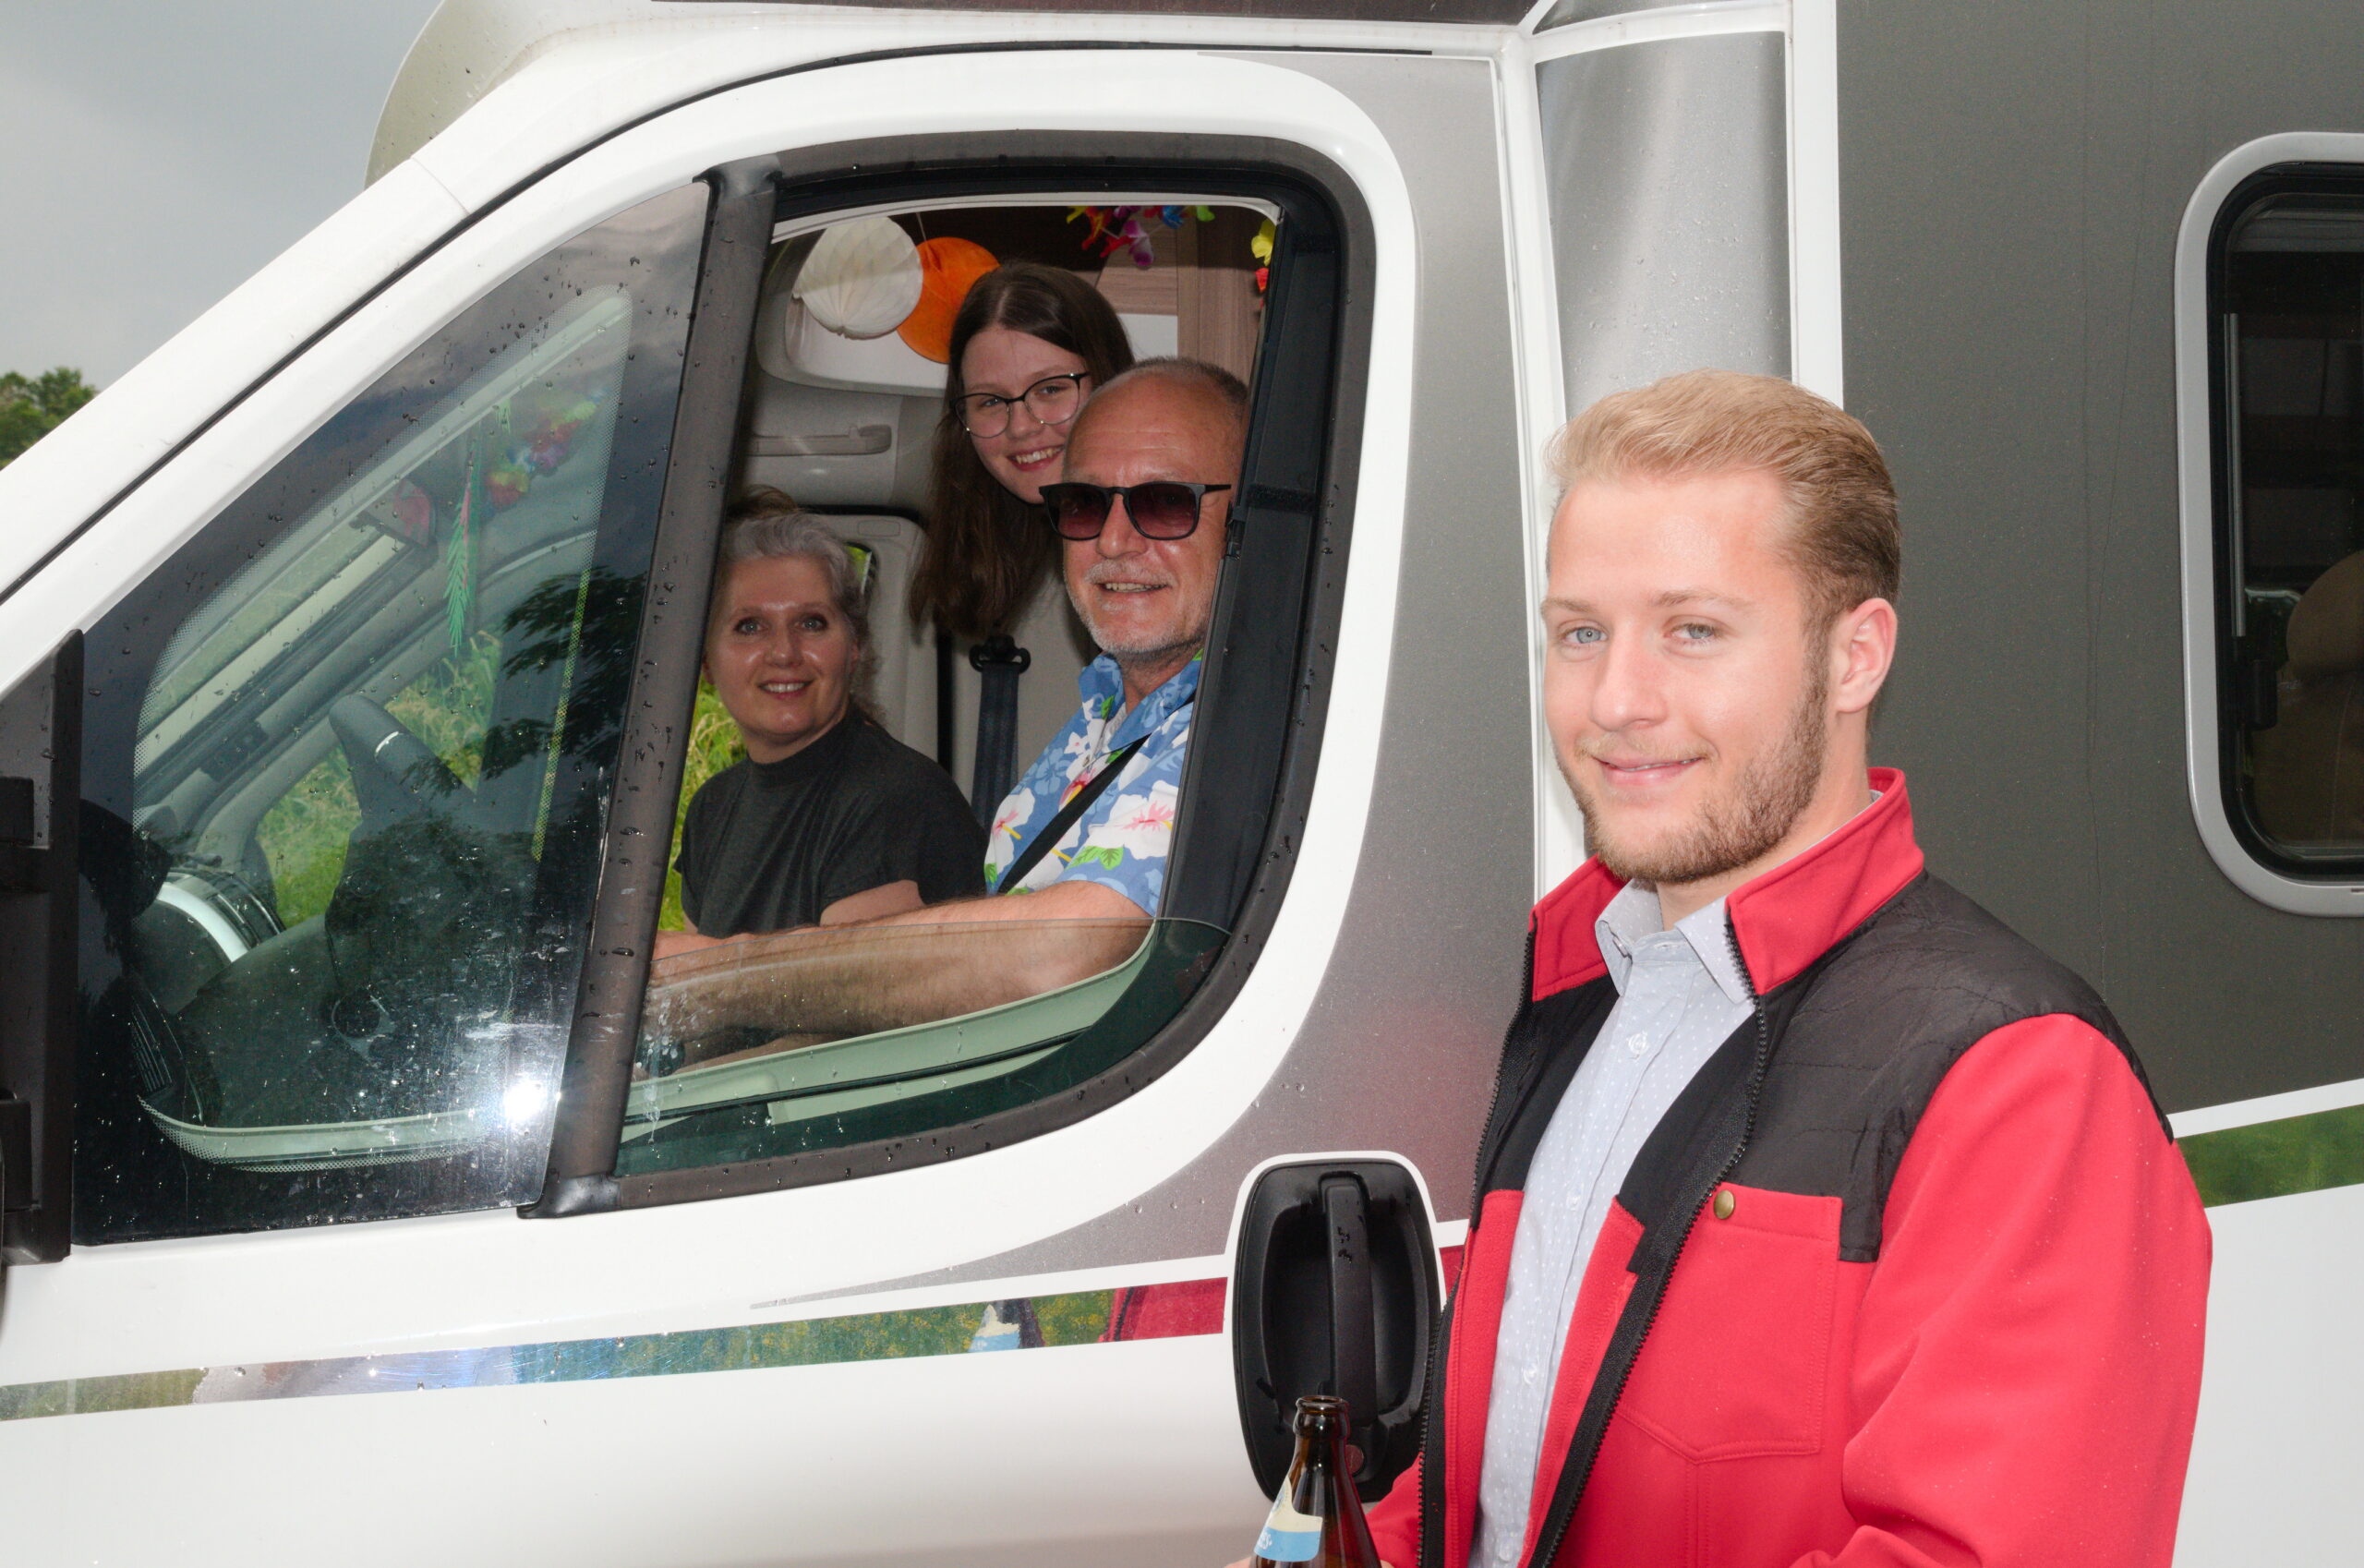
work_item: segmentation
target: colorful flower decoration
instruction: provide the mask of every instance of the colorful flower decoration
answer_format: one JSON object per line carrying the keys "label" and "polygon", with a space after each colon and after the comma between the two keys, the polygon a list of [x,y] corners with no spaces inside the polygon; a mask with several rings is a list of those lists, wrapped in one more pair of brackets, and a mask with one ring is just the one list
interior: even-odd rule
{"label": "colorful flower decoration", "polygon": [[563,391],[525,392],[492,409],[467,435],[463,476],[457,495],[443,502],[414,478],[404,477],[368,513],[368,520],[392,536],[423,547],[435,542],[440,514],[447,544],[453,545],[461,580],[471,575],[472,537],[488,514],[507,510],[526,498],[537,477],[554,473],[568,461],[576,437],[598,414],[601,396]]}
{"label": "colorful flower decoration", "polygon": [[[1084,249],[1097,248],[1103,260],[1111,259],[1118,250],[1128,250],[1136,268],[1149,269],[1155,260],[1150,225],[1177,230],[1191,217],[1201,223],[1212,223],[1215,214],[1211,206],[1171,204],[1154,208],[1140,206],[1080,206],[1070,209],[1067,222],[1087,221],[1092,227],[1081,243]],[[1260,262],[1269,263],[1273,223],[1266,220],[1251,247]],[[1265,287],[1265,269],[1260,266],[1257,282],[1260,291]]]}
{"label": "colorful flower decoration", "polygon": [[561,393],[537,402],[539,406],[520,407],[522,397],[496,410],[493,424],[509,438],[483,467],[485,501],[493,511],[506,510],[526,498],[536,476],[552,474],[566,462],[577,433],[597,416],[598,404],[596,396]]}
{"label": "colorful flower decoration", "polygon": [[1154,250],[1142,215],[1147,214],[1150,222],[1164,222],[1162,211],[1132,206],[1071,208],[1067,222],[1088,221],[1092,226],[1081,246],[1088,250],[1097,247],[1103,260],[1111,259],[1119,249],[1128,249],[1134,266],[1145,269],[1154,264]]}

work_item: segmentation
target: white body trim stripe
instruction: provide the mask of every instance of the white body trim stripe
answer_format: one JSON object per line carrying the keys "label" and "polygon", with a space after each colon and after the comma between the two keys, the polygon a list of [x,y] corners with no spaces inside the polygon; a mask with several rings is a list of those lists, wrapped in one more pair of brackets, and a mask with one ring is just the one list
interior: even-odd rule
{"label": "white body trim stripe", "polygon": [[2364,1078],[2242,1101],[2192,1109],[2172,1115],[2169,1119],[2176,1137],[2182,1138],[2364,1104]]}

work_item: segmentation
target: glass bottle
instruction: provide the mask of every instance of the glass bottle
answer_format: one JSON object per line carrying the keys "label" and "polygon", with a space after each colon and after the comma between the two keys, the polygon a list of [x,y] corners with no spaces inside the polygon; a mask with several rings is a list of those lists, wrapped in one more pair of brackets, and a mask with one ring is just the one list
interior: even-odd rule
{"label": "glass bottle", "polygon": [[1354,1463],[1347,1441],[1348,1416],[1346,1402],[1332,1395],[1309,1395],[1299,1398],[1294,1421],[1297,1449],[1251,1558],[1251,1568],[1381,1568],[1353,1482]]}

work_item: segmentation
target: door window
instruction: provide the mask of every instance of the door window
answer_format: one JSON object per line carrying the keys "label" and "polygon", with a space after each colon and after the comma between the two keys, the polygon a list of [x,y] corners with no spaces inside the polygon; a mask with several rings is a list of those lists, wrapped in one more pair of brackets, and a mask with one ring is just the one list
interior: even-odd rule
{"label": "door window", "polygon": [[2252,856],[2276,870],[2307,878],[2352,881],[2364,870],[2364,188],[2353,175],[2267,179],[2220,221],[2212,265],[2219,424],[2216,538],[2222,597],[2217,609],[2220,743],[2227,813]]}
{"label": "door window", "polygon": [[279,464],[92,629],[85,730],[85,865],[99,912],[87,922],[76,1239],[92,1242],[447,1211],[528,1200],[540,1182],[559,1061],[573,1001],[707,207],[702,185],[651,199],[561,247],[452,320]]}
{"label": "door window", "polygon": [[[838,923],[824,906],[856,890],[779,855],[779,882],[815,879],[833,889],[783,928],[711,923],[711,895],[669,899],[665,925],[694,916],[720,946],[658,951],[636,1044],[616,1168],[626,1201],[657,1201],[888,1169],[913,1138],[949,1156],[1045,1130],[1155,1077],[1236,935],[1253,884],[1288,863],[1263,849],[1293,706],[1320,681],[1298,673],[1311,582],[1343,543],[1321,511],[1339,325],[1335,215],[1303,189],[1211,196],[1186,184],[1163,199],[1104,209],[1011,191],[842,222],[827,211],[782,219],[766,271],[744,406],[754,420],[736,485],[766,509],[779,549],[805,549],[815,525],[842,543],[852,567],[822,573],[862,585],[861,657],[844,652],[858,697],[837,734],[805,754],[894,776],[899,839],[941,833],[944,807],[974,824],[971,886],[878,923]],[[1005,700],[1006,768],[978,766],[994,696],[976,628],[934,620],[923,585],[964,495],[936,467],[992,450],[1007,425],[1024,433],[1012,451],[1061,450],[1062,474],[1085,482],[1213,481],[1197,525],[1152,555],[1185,598],[1203,570],[1210,618],[1193,634],[1205,651],[1152,693],[1133,692],[1098,645],[1079,573],[1114,559],[1063,541],[1039,501],[1011,513],[1035,586],[1013,595],[1008,631],[1025,649],[1017,697]],[[1103,323],[1066,342],[1120,337],[1131,360],[1183,356],[1209,403],[1240,395],[1245,446],[1162,458],[1208,470],[1077,472],[1078,452],[1124,444],[1089,406],[1115,366],[1007,344],[990,420],[967,421],[947,383],[946,325],[963,295],[844,323],[825,261],[856,241],[889,259],[933,246],[982,278],[1018,262],[1069,280],[1029,283],[1005,320],[1068,316]],[[688,722],[684,801],[692,865],[712,862],[696,834],[768,855],[815,793],[849,817],[818,761],[751,764],[738,748],[716,637],[737,633],[733,546],[718,564],[706,666],[715,681]],[[1121,895],[1104,912],[1056,914],[1046,891],[1067,881]],[[1010,413],[1047,376],[1073,404]],[[807,674],[784,662],[772,672],[785,699]],[[980,455],[978,486],[1010,488]],[[943,319],[934,335],[913,327],[933,308]],[[840,852],[816,829],[810,854]]]}

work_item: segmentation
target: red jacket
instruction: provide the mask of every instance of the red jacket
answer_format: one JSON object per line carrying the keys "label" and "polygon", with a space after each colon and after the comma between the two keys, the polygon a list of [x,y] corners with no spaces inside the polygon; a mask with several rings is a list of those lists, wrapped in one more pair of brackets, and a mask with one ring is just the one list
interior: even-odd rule
{"label": "red jacket", "polygon": [[[1702,1069],[1637,1157],[1586,1265],[1566,1342],[1528,1524],[1527,1562],[1567,1568],[2165,1567],[2169,1562],[2198,1393],[2211,1241],[2195,1190],[2123,1036],[2088,988],[1924,870],[1900,774],[1874,772],[1879,800],[1830,838],[1733,892],[1726,907],[1757,1013]],[[1527,1158],[1612,1000],[1593,923],[1619,884],[1588,863],[1535,910],[1528,1002],[1511,1033],[1479,1165],[1478,1203],[1453,1304],[1422,1460],[1370,1514],[1374,1538],[1394,1568],[1465,1568],[1471,1549],[1497,1331]]]}

